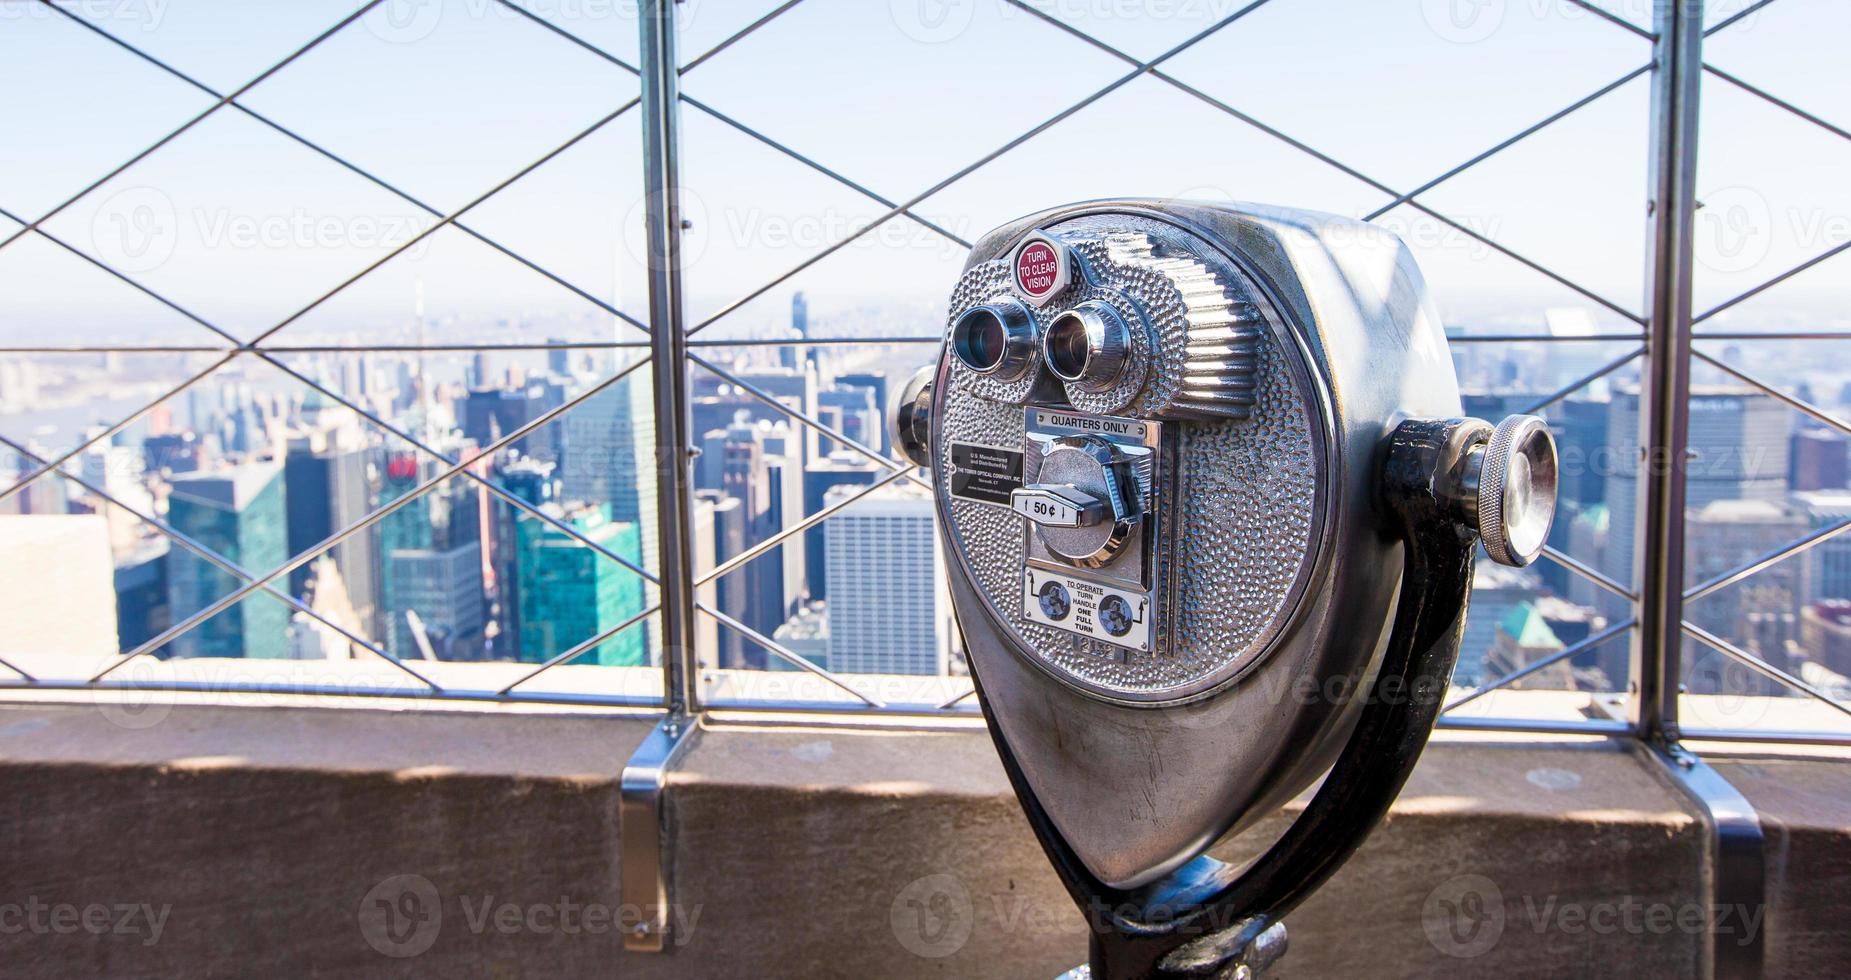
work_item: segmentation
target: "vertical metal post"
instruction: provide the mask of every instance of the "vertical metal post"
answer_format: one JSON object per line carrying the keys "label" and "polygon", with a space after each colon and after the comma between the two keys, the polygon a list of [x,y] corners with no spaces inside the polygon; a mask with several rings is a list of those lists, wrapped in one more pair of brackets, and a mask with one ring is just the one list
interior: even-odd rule
{"label": "vertical metal post", "polygon": [[[1727,907],[1749,913],[1766,914],[1764,834],[1754,806],[1721,775],[1677,742],[1682,663],[1688,415],[1691,357],[1693,245],[1704,0],[1657,0],[1649,179],[1651,215],[1648,357],[1640,408],[1640,467],[1636,570],[1638,627],[1632,667],[1631,724],[1674,783],[1700,807],[1711,841],[1704,875],[1712,909]],[[1749,940],[1722,934],[1712,925],[1708,944],[1700,956],[1700,976],[1759,977],[1764,959],[1760,931]]]}
{"label": "vertical metal post", "polygon": [[681,203],[679,199],[679,90],[674,0],[644,0],[640,12],[640,71],[649,302],[655,425],[663,649],[661,653],[666,689],[666,707],[672,719],[693,710],[692,667],[696,610],[691,546],[692,500],[686,336],[680,261]]}
{"label": "vertical metal post", "polygon": [[1684,524],[1693,262],[1692,226],[1696,204],[1695,180],[1703,10],[1702,0],[1656,0],[1655,70],[1653,76],[1649,186],[1651,216],[1648,351],[1640,408],[1640,469],[1635,569],[1637,629],[1632,668],[1631,721],[1638,736],[1661,744],[1677,738],[1681,661],[1684,560]]}
{"label": "vertical metal post", "polygon": [[640,12],[640,75],[653,390],[655,405],[655,455],[664,677],[666,714],[622,769],[619,790],[619,874],[623,905],[636,910],[636,921],[625,923],[625,950],[656,953],[664,951],[674,924],[672,811],[666,804],[670,774],[699,730],[692,679],[695,610],[691,539],[692,498],[686,344],[681,274],[678,150],[679,71],[674,0],[644,0]]}

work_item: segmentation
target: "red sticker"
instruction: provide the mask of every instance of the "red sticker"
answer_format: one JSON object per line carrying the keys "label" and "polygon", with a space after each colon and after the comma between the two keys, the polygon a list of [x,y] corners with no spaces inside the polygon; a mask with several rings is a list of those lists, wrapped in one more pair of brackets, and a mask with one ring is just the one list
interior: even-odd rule
{"label": "red sticker", "polygon": [[1061,278],[1061,259],[1054,248],[1046,242],[1032,241],[1017,254],[1015,274],[1018,287],[1027,297],[1038,298],[1048,295],[1055,289]]}

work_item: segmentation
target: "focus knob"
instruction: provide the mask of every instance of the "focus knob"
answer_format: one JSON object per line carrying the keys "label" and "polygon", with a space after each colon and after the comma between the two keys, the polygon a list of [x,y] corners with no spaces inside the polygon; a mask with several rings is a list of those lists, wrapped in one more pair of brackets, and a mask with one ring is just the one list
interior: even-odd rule
{"label": "focus knob", "polygon": [[1501,564],[1519,567],[1530,565],[1542,551],[1552,525],[1558,490],[1558,470],[1556,448],[1547,423],[1537,416],[1515,415],[1500,421],[1480,454],[1476,497],[1476,519],[1483,546],[1491,558]]}

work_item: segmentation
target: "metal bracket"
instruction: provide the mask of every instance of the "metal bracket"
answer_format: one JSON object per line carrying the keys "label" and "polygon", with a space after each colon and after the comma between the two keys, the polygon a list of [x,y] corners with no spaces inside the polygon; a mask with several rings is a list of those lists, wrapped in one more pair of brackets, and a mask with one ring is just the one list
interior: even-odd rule
{"label": "metal bracket", "polygon": [[623,941],[627,951],[660,952],[665,948],[671,921],[672,864],[668,848],[673,844],[665,803],[667,776],[691,744],[701,727],[698,721],[670,715],[654,727],[623,768],[619,788],[619,857],[620,897],[625,909],[636,909],[640,914],[634,923],[627,923]]}
{"label": "metal bracket", "polygon": [[1758,977],[1762,975],[1764,927],[1738,937],[1725,935],[1714,928],[1718,909],[1752,909],[1764,914],[1766,908],[1764,835],[1756,809],[1727,779],[1692,752],[1676,742],[1646,742],[1646,750],[1665,767],[1673,784],[1703,809],[1705,822],[1711,833],[1711,872],[1709,876],[1710,942],[1702,975],[1719,978]]}

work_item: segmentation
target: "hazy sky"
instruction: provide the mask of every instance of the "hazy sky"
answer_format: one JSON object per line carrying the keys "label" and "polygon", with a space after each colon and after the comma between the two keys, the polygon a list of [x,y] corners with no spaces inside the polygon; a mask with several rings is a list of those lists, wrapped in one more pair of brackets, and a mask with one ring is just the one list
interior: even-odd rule
{"label": "hazy sky", "polygon": [[[1646,40],[1558,0],[1275,0],[1162,65],[1164,72],[1402,192],[1415,187],[1650,60]],[[808,0],[684,76],[684,93],[894,200],[906,200],[1127,73],[1128,64],[1000,0]],[[241,96],[239,102],[447,213],[633,98],[635,76],[490,0],[390,0]],[[52,218],[45,229],[243,338],[269,328],[431,225],[429,214],[228,106]],[[917,212],[968,239],[1018,214],[1075,198],[1128,195],[1234,198],[1364,215],[1394,198],[1153,77],[1137,79],[920,204]],[[1648,79],[1641,77],[1421,198],[1430,206],[1573,279],[1628,311],[1641,309]],[[0,3],[0,208],[32,220],[215,101],[57,13],[15,0]],[[1705,308],[1851,237],[1850,143],[1711,78],[1705,89],[1697,306]],[[887,210],[690,105],[684,107],[682,164],[689,198],[690,317],[701,321]],[[461,222],[621,309],[641,312],[639,118],[633,109],[461,218]],[[462,232],[442,229],[277,335],[277,340],[404,323],[419,292],[432,319],[577,318],[596,309]],[[62,6],[222,92],[231,91],[356,8],[355,0],[98,0]],[[36,235],[0,248],[0,344],[95,335],[154,342],[214,339]],[[1851,127],[1851,75],[1841,65],[1851,6],[1834,0],[1780,0],[1708,41],[1708,60],[1840,126]],[[943,294],[962,260],[961,247],[902,217],[770,291],[722,323],[742,331],[785,318],[791,290],[806,290],[817,313],[886,300],[914,303]],[[1406,206],[1383,218],[1409,239],[1453,322],[1535,324],[1548,306],[1594,304]],[[1137,58],[1154,57],[1242,6],[1227,0],[1040,0],[1037,6]],[[636,62],[635,0],[526,0],[530,11],[630,63]],[[1835,316],[1843,257],[1736,309],[1735,325]],[[684,60],[707,50],[776,5],[768,0],[694,0],[682,6]],[[1622,16],[1648,21],[1649,0],[1606,0]],[[602,317],[573,320],[583,340],[608,333]]]}

